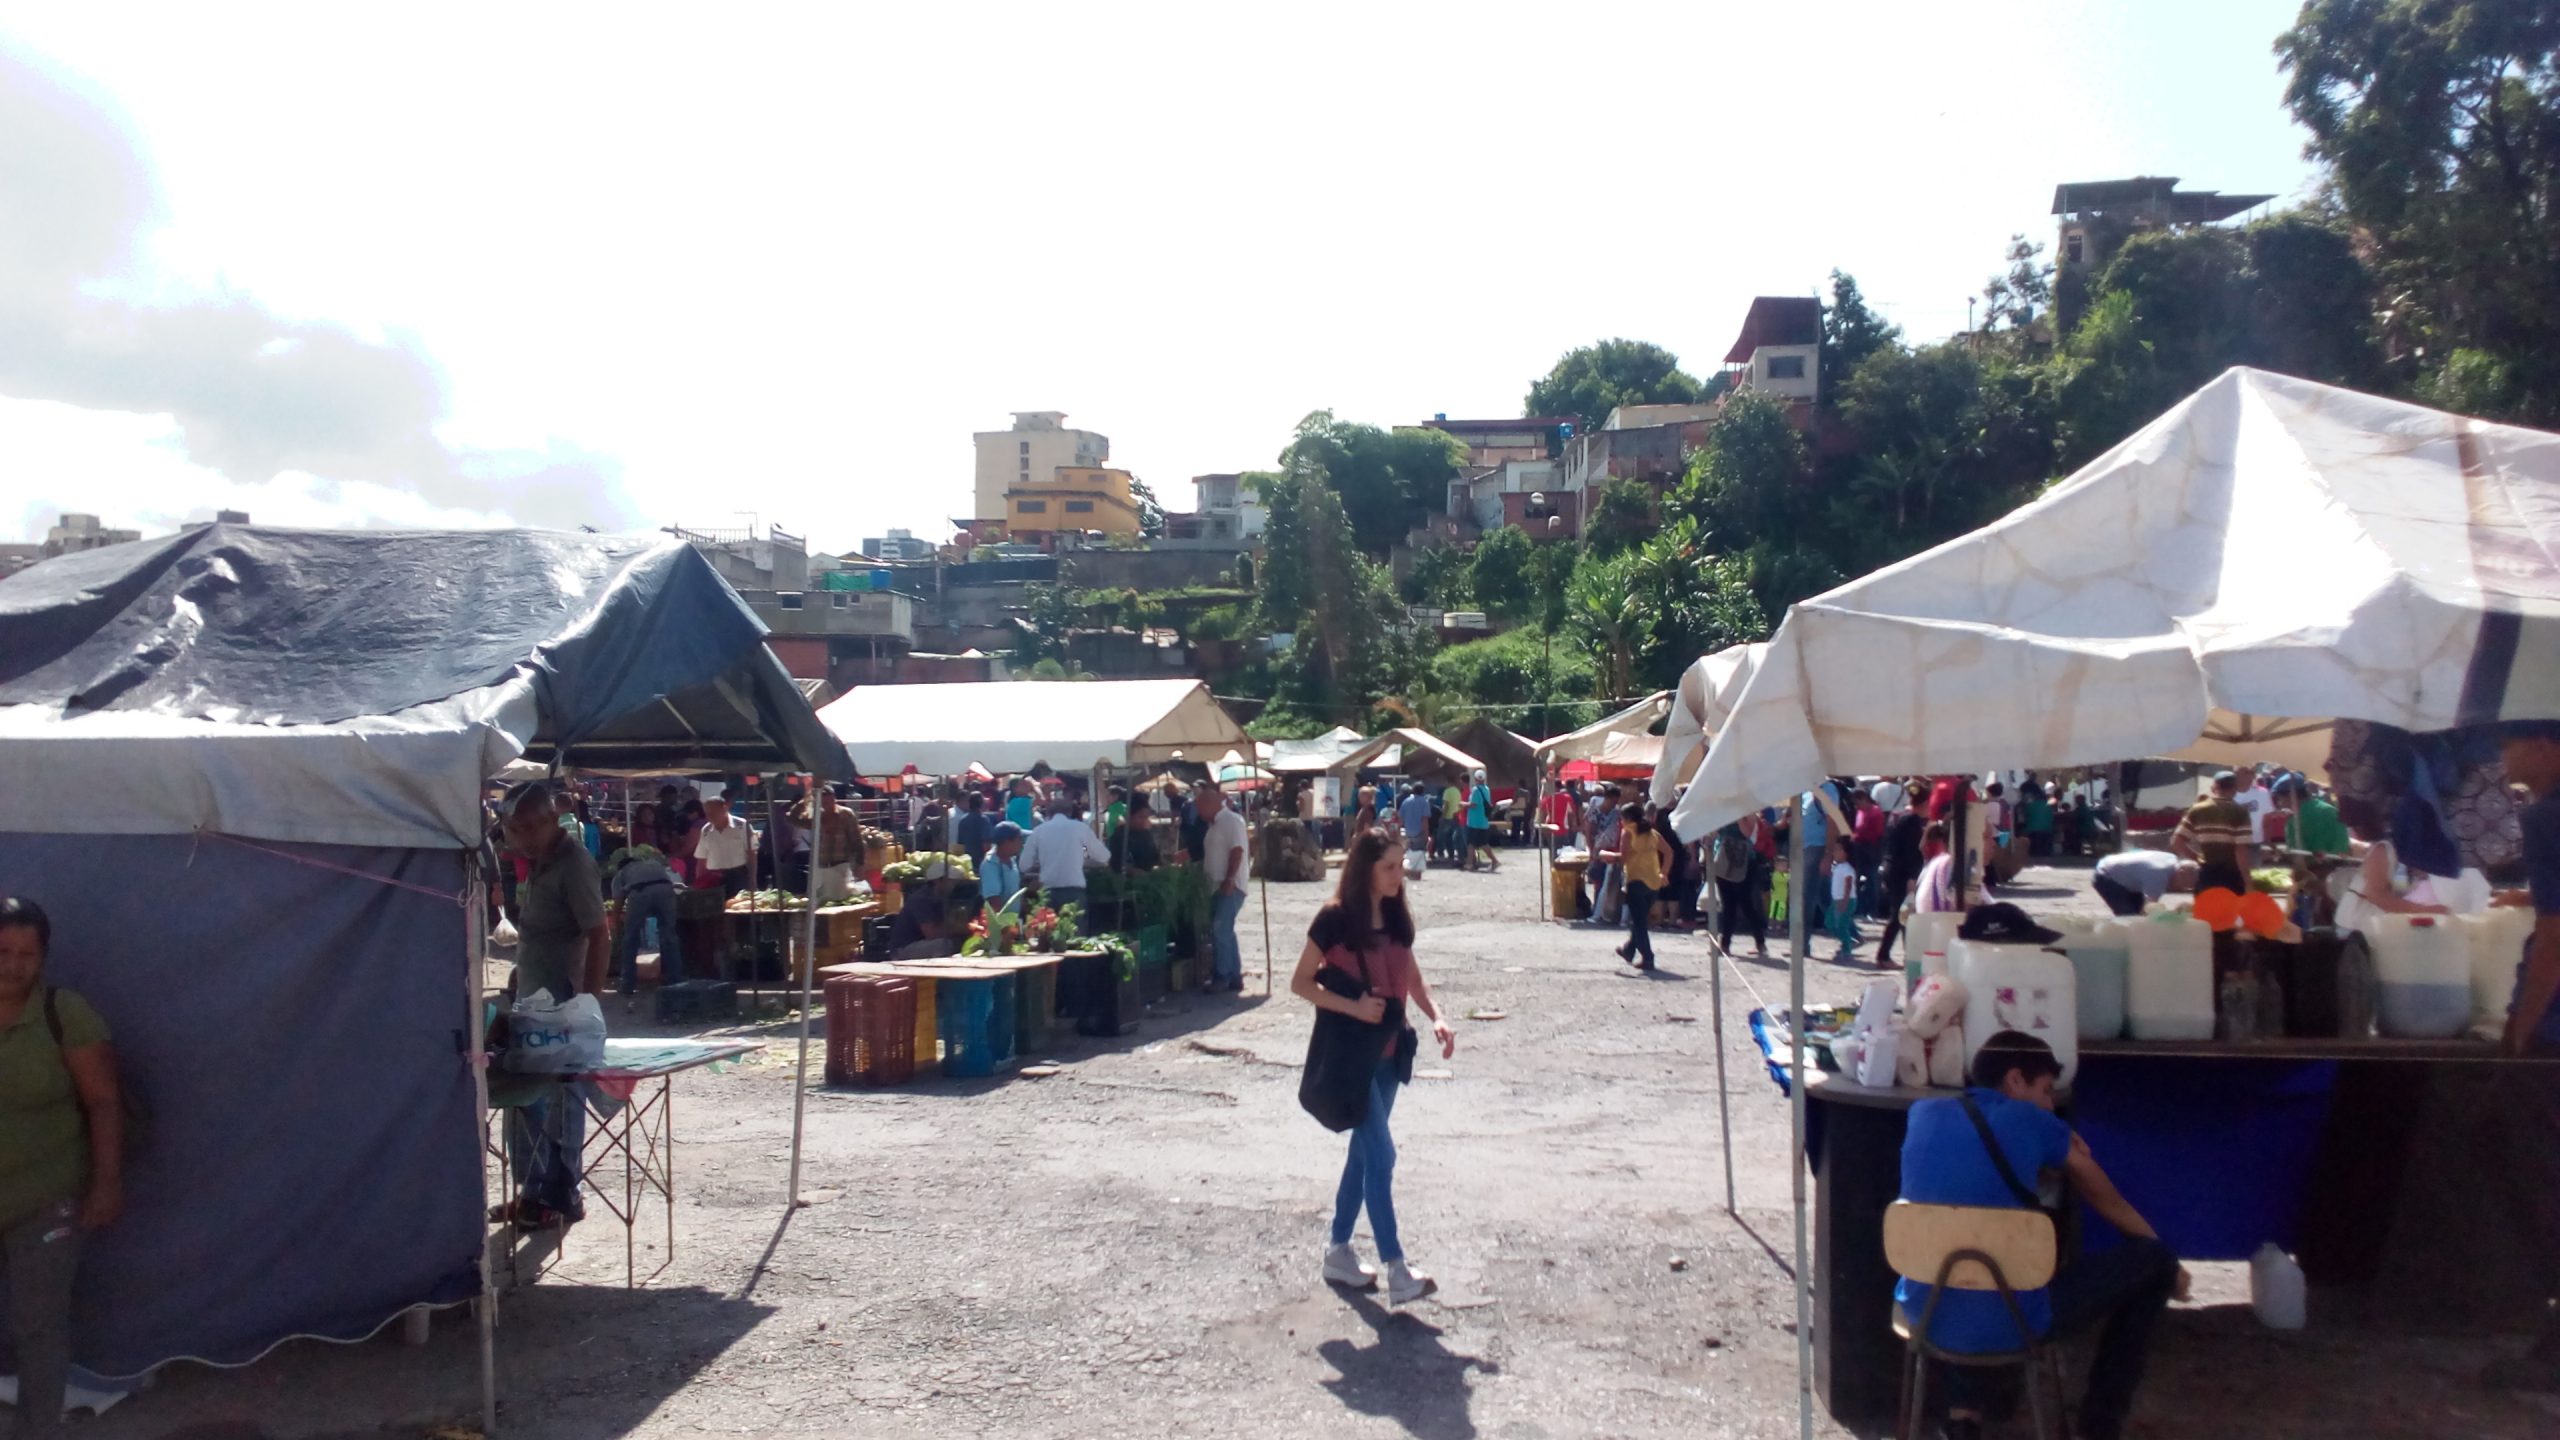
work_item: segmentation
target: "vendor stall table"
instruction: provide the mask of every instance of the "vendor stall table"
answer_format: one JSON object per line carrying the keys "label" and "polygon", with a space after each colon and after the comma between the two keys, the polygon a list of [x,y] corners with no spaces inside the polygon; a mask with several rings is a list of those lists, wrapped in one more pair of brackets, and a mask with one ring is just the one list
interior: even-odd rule
{"label": "vendor stall table", "polygon": [[[489,1077],[490,1115],[496,1125],[519,1124],[524,1106],[559,1085],[588,1086],[616,1103],[602,1106],[583,1089],[577,1091],[588,1106],[589,1120],[581,1163],[581,1182],[624,1226],[626,1242],[626,1286],[636,1288],[636,1226],[643,1201],[653,1195],[665,1205],[667,1249],[651,1280],[671,1263],[675,1252],[676,1137],[672,1103],[672,1077],[681,1072],[742,1056],[763,1047],[756,1042],[637,1039],[606,1039],[603,1065],[589,1072],[533,1075],[493,1069]],[[506,1175],[506,1148],[502,1137],[484,1137],[484,1143]],[[623,1173],[618,1197],[610,1182],[610,1170],[618,1156]],[[512,1175],[502,1192],[513,1194]]]}
{"label": "vendor stall table", "polygon": [[1056,1002],[1058,968],[1062,957],[1052,953],[891,962],[859,962],[821,967],[818,975],[897,975],[918,981],[916,1062],[919,1072],[938,1062],[938,1048],[942,1039],[939,991],[943,983],[1004,981],[1009,1009],[987,1037],[995,1051],[985,1062],[992,1067],[1016,1056],[1024,1046],[1046,1043]]}
{"label": "vendor stall table", "polygon": [[[2233,1237],[2279,1226],[2298,1232],[2303,1263],[2314,1282],[2356,1283],[2373,1278],[2407,1171],[2408,1126],[2387,1124],[2388,1111],[2408,1112],[2439,1066],[2475,1076],[2523,1066],[2547,1073],[2560,1057],[2508,1058],[2484,1041],[2274,1039],[2249,1042],[2082,1041],[2082,1071],[2066,1111],[2123,1189],[2172,1246],[2190,1259],[2232,1259]],[[1902,1144],[1910,1106],[1957,1091],[1859,1085],[1808,1067],[1806,1153],[1814,1184],[1814,1386],[1825,1408],[1841,1424],[1888,1423],[1895,1410],[1902,1346],[1890,1329],[1894,1274],[1883,1253],[1882,1216],[1899,1194]],[[2448,1175],[2419,1175],[2407,1183],[2429,1186],[2467,1183]],[[2460,1292],[2464,1277],[2438,1272],[2445,1289]],[[2211,1125],[2188,1124],[2209,1105]]]}

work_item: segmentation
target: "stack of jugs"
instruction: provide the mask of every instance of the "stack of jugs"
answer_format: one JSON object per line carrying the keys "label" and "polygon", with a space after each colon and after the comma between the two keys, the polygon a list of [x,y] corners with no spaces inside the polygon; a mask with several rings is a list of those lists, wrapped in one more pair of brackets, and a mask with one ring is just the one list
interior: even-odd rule
{"label": "stack of jugs", "polygon": [[2114,1039],[2124,1032],[2129,939],[2122,919],[2109,917],[2064,916],[2046,920],[2047,927],[2060,932],[2062,939],[2055,944],[2067,954],[2075,972],[2079,1039]]}
{"label": "stack of jugs", "polygon": [[2472,1023],[2473,989],[2471,952],[2453,917],[2437,915],[2378,914],[2362,923],[2372,950],[2378,989],[2378,1023],[2383,1035],[2400,1038],[2437,1039],[2462,1035]]}
{"label": "stack of jugs", "polygon": [[2524,943],[2533,928],[2535,911],[2525,907],[2501,907],[2457,918],[2469,952],[2472,999],[2472,1023],[2474,1030],[2502,1031],[2514,996]]}
{"label": "stack of jugs", "polygon": [[2125,1004],[2127,1031],[2137,1040],[2192,1041],[2211,1039],[2215,1032],[2216,1000],[2212,928],[2185,911],[2165,910],[2124,924],[2128,945]]}
{"label": "stack of jugs", "polygon": [[2018,1031],[2037,1036],[2049,1045],[2063,1068],[2058,1083],[2068,1088],[2076,1074],[2079,1031],[2074,968],[2069,957],[2057,951],[2030,943],[1985,943],[1960,939],[1950,942],[1949,974],[1965,987],[1967,999],[1963,1023],[1969,1068],[1973,1053],[2000,1031]]}
{"label": "stack of jugs", "polygon": [[1950,973],[1949,950],[1963,919],[1959,912],[1914,912],[1906,928],[1905,943],[1906,990],[1916,986],[1919,979],[1926,975]]}

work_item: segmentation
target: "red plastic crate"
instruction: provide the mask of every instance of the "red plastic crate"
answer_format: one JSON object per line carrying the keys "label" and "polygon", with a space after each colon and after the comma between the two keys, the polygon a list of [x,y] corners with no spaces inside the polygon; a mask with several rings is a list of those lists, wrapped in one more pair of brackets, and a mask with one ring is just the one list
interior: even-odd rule
{"label": "red plastic crate", "polygon": [[825,1082],[831,1085],[894,1085],[911,1081],[915,1070],[916,982],[903,977],[841,976],[828,979],[824,985],[826,1033]]}

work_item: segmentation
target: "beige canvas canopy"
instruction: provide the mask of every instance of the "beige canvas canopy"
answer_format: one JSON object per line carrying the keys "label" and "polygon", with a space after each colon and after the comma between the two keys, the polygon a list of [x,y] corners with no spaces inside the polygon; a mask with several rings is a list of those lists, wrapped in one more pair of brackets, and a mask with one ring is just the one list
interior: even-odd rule
{"label": "beige canvas canopy", "polygon": [[1600,760],[1611,736],[1650,734],[1654,726],[1661,723],[1671,707],[1673,691],[1660,691],[1590,725],[1540,743],[1536,750],[1542,763],[1561,763],[1576,760]]}
{"label": "beige canvas canopy", "polygon": [[863,685],[818,712],[822,722],[847,744],[856,768],[865,775],[894,775],[911,766],[923,774],[957,775],[974,762],[997,774],[1021,773],[1044,761],[1057,770],[1084,771],[1101,764],[1126,768],[1185,758],[1204,764],[1232,749],[1250,752],[1254,744],[1199,680],[1078,681]]}

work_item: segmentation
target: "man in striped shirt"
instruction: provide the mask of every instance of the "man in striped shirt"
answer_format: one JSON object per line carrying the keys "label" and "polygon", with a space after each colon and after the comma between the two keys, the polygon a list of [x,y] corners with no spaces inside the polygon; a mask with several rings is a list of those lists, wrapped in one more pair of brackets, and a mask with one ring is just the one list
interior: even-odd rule
{"label": "man in striped shirt", "polygon": [[2225,888],[2244,895],[2248,892],[2247,864],[2253,841],[2253,817],[2248,808],[2236,801],[2237,775],[2227,770],[2214,776],[2211,795],[2200,800],[2183,815],[2170,844],[2175,855],[2198,862],[2196,889]]}

